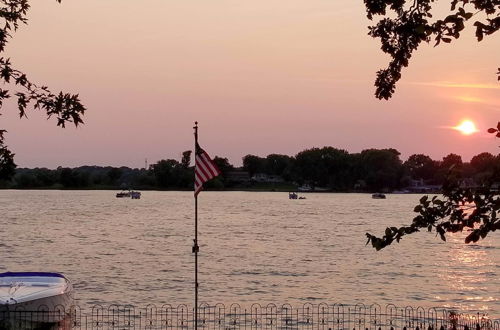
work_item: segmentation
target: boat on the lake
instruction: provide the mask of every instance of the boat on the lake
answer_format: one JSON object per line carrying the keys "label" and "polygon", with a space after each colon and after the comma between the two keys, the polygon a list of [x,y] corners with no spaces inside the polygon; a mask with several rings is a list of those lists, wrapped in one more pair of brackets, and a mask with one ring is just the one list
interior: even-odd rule
{"label": "boat on the lake", "polygon": [[72,285],[68,279],[63,275],[59,273],[45,272],[6,272],[0,274],[0,322],[6,322],[10,318],[19,319],[36,322],[51,323],[59,322],[67,318],[69,312],[74,304],[73,289]]}
{"label": "boat on the lake", "polygon": [[289,192],[289,199],[306,199],[306,197],[300,196],[299,198],[299,195],[297,193],[293,192]]}
{"label": "boat on the lake", "polygon": [[130,192],[128,191],[123,191],[116,194],[117,199],[118,198],[130,198],[131,196]]}
{"label": "boat on the lake", "polygon": [[386,199],[386,198],[385,194],[381,193],[374,193],[373,195],[372,193],[372,198],[375,199]]}
{"label": "boat on the lake", "polygon": [[116,194],[116,197],[119,198],[123,198],[140,199],[141,197],[141,193],[137,191],[130,190],[128,191],[123,191]]}
{"label": "boat on the lake", "polygon": [[120,192],[116,194],[116,198],[123,198],[127,197],[126,198],[130,197],[130,192],[128,191],[124,191]]}

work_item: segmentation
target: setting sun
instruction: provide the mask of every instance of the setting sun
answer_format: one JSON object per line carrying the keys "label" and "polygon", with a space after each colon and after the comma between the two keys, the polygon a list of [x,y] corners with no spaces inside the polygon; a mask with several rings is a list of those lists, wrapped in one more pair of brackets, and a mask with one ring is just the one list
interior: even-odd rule
{"label": "setting sun", "polygon": [[466,135],[470,135],[474,133],[478,132],[478,130],[473,122],[469,120],[463,120],[460,124],[454,127],[453,128],[459,131],[463,134]]}

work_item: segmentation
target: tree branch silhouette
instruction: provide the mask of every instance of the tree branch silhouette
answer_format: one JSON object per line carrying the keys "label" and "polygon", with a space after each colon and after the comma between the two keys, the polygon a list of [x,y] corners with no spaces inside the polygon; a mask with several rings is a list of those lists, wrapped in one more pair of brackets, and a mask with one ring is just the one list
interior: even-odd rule
{"label": "tree branch silhouette", "polygon": [[[500,27],[500,0],[451,0],[449,13],[446,17],[433,21],[432,8],[433,0],[364,0],[368,18],[372,20],[376,17],[382,17],[375,25],[369,27],[369,36],[380,39],[382,51],[390,55],[391,59],[387,68],[379,70],[375,81],[375,96],[380,99],[390,99],[395,92],[396,84],[401,78],[403,68],[408,66],[413,53],[423,42],[428,43],[434,40],[436,47],[442,42],[449,43],[454,39],[458,39],[465,28],[465,23],[474,19],[475,35],[478,42],[482,41],[484,37],[495,33]],[[484,18],[479,20],[478,14],[483,14]],[[497,77],[500,81],[500,67]]]}
{"label": "tree branch silhouette", "polygon": [[[72,123],[76,126],[83,124],[82,118],[86,109],[79,99],[79,95],[62,92],[52,93],[47,86],[40,86],[30,81],[25,73],[13,67],[10,58],[0,57],[0,79],[3,83],[5,87],[0,88],[0,110],[7,98],[14,97],[17,101],[17,105],[20,117],[27,117],[26,113],[29,108],[42,111],[46,113],[48,119],[55,116],[58,126],[65,128],[67,123]],[[30,7],[28,0],[0,0],[0,53],[4,52],[7,44],[13,33],[18,29],[21,24],[27,24],[27,13]],[[14,155],[4,143],[5,129],[0,129],[0,180],[5,180],[10,178],[13,174],[16,166],[14,162]],[[55,0],[60,3],[62,0]]]}
{"label": "tree branch silhouette", "polygon": [[[463,188],[458,173],[451,168],[447,178],[442,188],[442,198],[437,196],[430,197],[426,195],[421,198],[418,205],[413,209],[417,214],[409,226],[393,227],[387,227],[384,234],[381,238],[366,232],[366,235],[370,244],[377,250],[383,249],[395,242],[399,242],[404,236],[418,232],[422,230],[435,231],[443,241],[446,241],[446,234],[466,231],[470,231],[463,242],[467,244],[484,238],[490,233],[500,229],[500,220],[499,216],[500,202],[499,187],[493,187],[500,182],[500,169],[497,164],[491,175],[485,178],[482,186],[473,188]],[[500,139],[500,122],[498,122],[497,127],[488,129],[488,132]]]}

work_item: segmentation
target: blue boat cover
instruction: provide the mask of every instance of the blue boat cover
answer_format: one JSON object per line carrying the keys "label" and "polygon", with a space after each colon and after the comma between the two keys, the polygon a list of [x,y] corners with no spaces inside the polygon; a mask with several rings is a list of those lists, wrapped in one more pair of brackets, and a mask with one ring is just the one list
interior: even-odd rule
{"label": "blue boat cover", "polygon": [[3,272],[5,273],[0,273],[0,277],[26,277],[30,276],[49,277],[56,277],[65,278],[62,274],[50,272]]}

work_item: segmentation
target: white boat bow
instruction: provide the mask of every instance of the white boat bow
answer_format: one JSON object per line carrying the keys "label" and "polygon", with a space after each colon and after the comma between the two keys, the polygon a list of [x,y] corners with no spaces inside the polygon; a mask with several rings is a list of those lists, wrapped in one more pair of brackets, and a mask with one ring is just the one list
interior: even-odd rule
{"label": "white boat bow", "polygon": [[69,280],[61,274],[57,273],[39,272],[9,272],[0,274],[0,318],[14,315],[22,313],[23,318],[41,318],[45,322],[58,322],[62,320],[70,310],[74,303],[73,296],[73,287]]}

